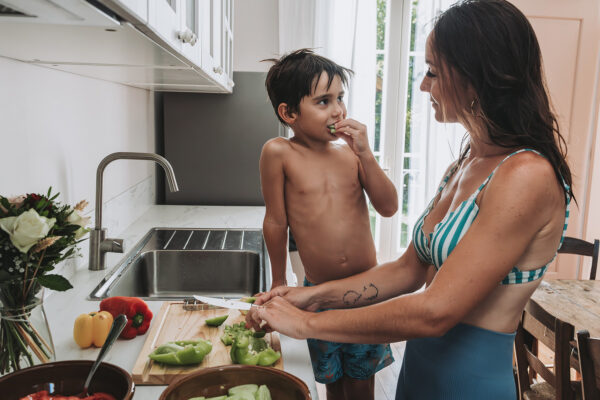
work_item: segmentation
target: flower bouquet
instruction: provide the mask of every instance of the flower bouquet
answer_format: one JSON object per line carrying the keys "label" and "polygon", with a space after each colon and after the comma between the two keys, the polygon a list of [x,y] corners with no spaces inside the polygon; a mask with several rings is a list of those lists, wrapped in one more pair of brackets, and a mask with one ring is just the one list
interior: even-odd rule
{"label": "flower bouquet", "polygon": [[60,204],[56,199],[58,194],[52,196],[50,187],[46,195],[30,194],[13,198],[0,197],[0,375],[39,363],[47,362],[54,359],[54,350],[51,337],[43,309],[43,288],[60,291],[64,291],[73,287],[68,280],[60,275],[51,273],[57,264],[78,254],[77,245],[88,231],[85,227],[89,222],[89,217],[83,218],[80,213],[87,205],[86,201],[79,202],[75,207]]}

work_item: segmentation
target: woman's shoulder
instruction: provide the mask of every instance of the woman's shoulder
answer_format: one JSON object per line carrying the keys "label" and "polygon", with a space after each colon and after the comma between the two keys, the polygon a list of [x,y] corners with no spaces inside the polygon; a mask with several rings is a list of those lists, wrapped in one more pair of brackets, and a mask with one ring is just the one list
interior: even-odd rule
{"label": "woman's shoulder", "polygon": [[546,182],[550,179],[556,180],[555,170],[549,160],[539,152],[526,150],[513,153],[503,160],[496,172],[497,180],[508,180],[521,182],[534,181],[542,181]]}
{"label": "woman's shoulder", "polygon": [[515,196],[525,202],[534,202],[540,207],[545,204],[549,205],[553,205],[564,202],[564,191],[561,183],[557,178],[554,168],[548,159],[539,153],[530,151],[523,151],[504,160],[495,172],[489,183],[489,187],[485,190],[492,193]]}

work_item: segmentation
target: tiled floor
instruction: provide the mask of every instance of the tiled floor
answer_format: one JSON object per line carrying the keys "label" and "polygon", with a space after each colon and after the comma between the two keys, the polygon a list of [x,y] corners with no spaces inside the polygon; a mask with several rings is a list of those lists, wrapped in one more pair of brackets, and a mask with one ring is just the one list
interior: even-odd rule
{"label": "tiled floor", "polygon": [[[396,385],[403,357],[405,342],[400,342],[398,343],[393,343],[391,346],[393,354],[395,360],[393,364],[383,369],[376,374],[375,379],[375,400],[393,400],[395,395]],[[325,386],[317,383],[317,389],[319,400],[326,400],[326,395]]]}

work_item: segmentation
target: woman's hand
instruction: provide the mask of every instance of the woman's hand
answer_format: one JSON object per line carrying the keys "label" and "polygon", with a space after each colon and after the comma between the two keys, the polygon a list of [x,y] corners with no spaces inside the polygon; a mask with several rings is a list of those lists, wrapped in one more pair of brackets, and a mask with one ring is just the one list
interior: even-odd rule
{"label": "woman's hand", "polygon": [[312,313],[301,310],[293,305],[280,295],[272,298],[264,304],[252,307],[245,320],[254,328],[269,331],[276,331],[296,339],[305,339],[309,336],[307,330],[307,323]]}
{"label": "woman's hand", "polygon": [[345,119],[335,123],[335,134],[346,142],[356,155],[360,155],[365,152],[370,152],[369,143],[367,133],[367,128],[364,124],[352,119]]}
{"label": "woman's hand", "polygon": [[[255,294],[256,300],[254,303],[255,306],[262,306],[276,298],[280,297],[285,299],[287,303],[301,309],[305,309],[308,311],[315,311],[319,309],[319,304],[316,300],[315,291],[316,293],[316,287],[299,287],[279,286],[268,292]],[[252,307],[246,318],[247,324],[257,330],[262,329],[270,330],[270,327],[264,325],[264,321],[258,315],[256,311],[259,307]]]}

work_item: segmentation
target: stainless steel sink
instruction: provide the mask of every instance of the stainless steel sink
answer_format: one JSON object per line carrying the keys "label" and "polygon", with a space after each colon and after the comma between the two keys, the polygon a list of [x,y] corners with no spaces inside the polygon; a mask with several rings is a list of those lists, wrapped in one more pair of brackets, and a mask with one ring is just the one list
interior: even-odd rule
{"label": "stainless steel sink", "polygon": [[153,228],[144,237],[128,254],[100,283],[89,296],[89,300],[96,300],[111,296],[133,296],[151,300],[181,299],[196,294],[229,298],[238,298],[266,290],[270,273],[267,256],[261,230],[189,229]]}

